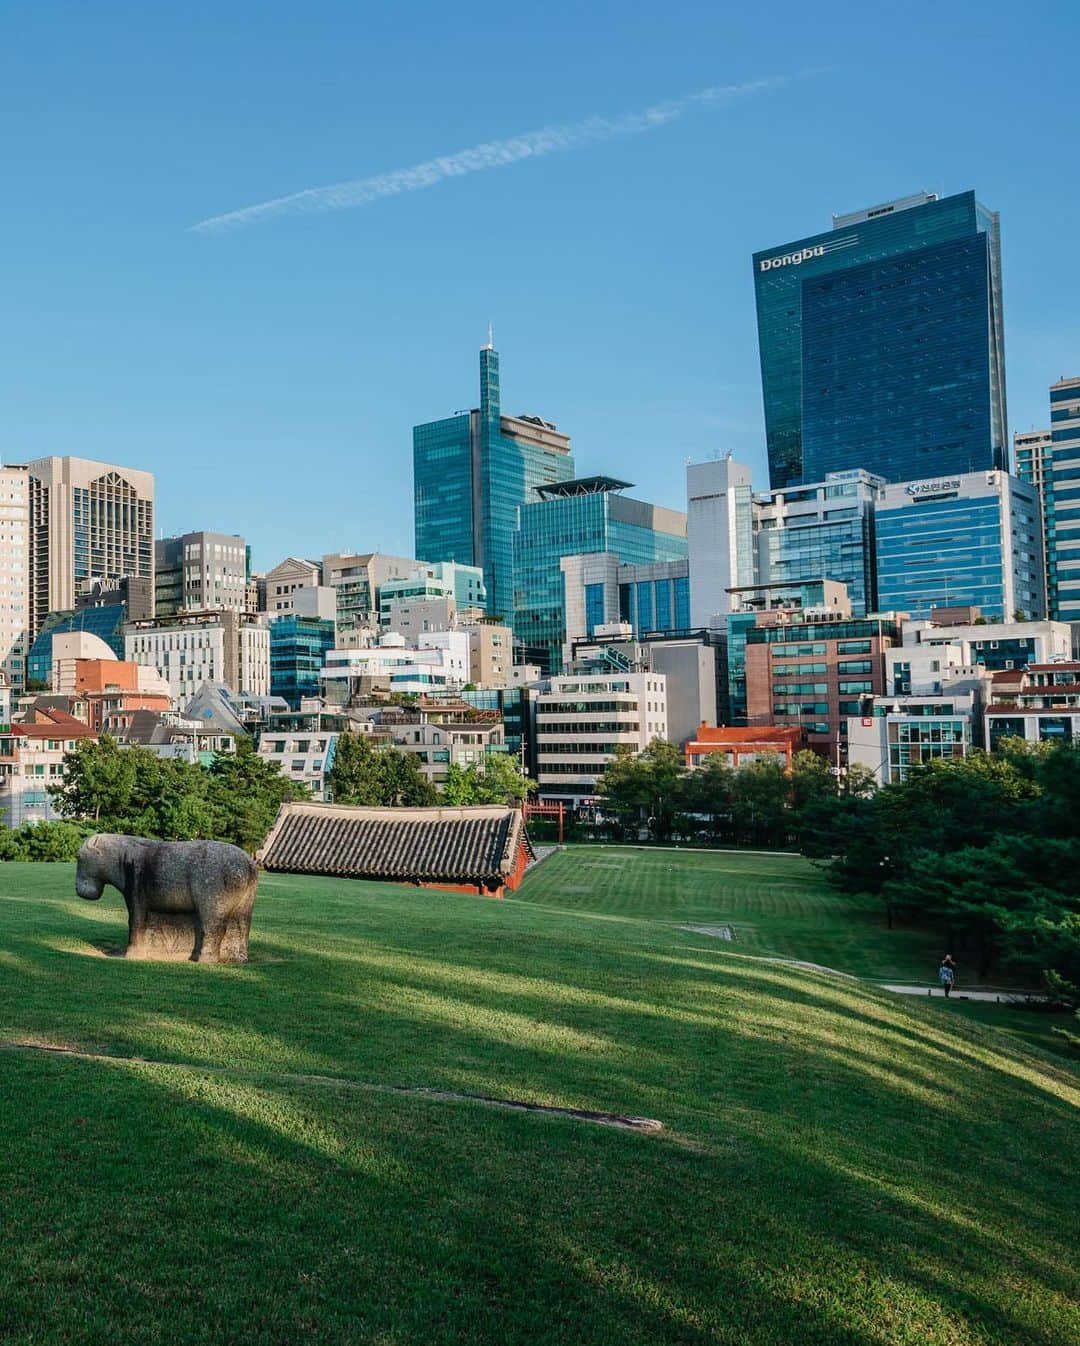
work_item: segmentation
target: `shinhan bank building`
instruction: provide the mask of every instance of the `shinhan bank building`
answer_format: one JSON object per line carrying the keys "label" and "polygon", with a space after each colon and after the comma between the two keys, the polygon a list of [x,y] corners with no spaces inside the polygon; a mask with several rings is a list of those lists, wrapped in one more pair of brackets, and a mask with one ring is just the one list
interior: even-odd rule
{"label": "shinhan bank building", "polygon": [[968,192],[940,199],[926,192],[835,218],[830,231],[753,254],[753,262],[771,489],[824,480],[827,474],[859,467],[893,482],[1008,468],[999,219]]}

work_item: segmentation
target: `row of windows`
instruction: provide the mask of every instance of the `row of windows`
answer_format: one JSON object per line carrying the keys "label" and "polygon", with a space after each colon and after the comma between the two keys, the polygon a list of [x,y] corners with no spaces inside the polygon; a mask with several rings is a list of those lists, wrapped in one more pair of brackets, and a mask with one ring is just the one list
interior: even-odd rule
{"label": "row of windows", "polygon": [[612,756],[616,753],[617,744],[609,742],[587,742],[589,743],[572,744],[560,743],[547,745],[540,743],[538,754],[539,761],[546,766],[547,760],[567,756],[582,756],[597,757]]}
{"label": "row of windows", "polygon": [[542,732],[549,734],[560,734],[578,733],[585,734],[616,733],[621,734],[638,733],[640,727],[638,721],[628,721],[624,723],[591,720],[551,723],[541,720]]}
{"label": "row of windows", "polygon": [[[554,762],[544,764],[542,773],[545,777],[556,776],[579,777],[594,777],[600,773],[591,769],[587,763],[564,763]],[[597,764],[598,768],[603,764]]]}
{"label": "row of windows", "polygon": [[636,712],[638,708],[637,698],[628,697],[620,701],[611,700],[595,701],[553,701],[545,699],[538,705],[538,714],[543,715],[565,714],[569,713],[586,714],[621,712]]}

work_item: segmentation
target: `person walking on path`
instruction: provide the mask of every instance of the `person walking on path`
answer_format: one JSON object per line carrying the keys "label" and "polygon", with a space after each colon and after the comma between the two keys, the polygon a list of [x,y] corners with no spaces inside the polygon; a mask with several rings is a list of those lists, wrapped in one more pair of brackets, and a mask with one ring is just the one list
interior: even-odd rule
{"label": "person walking on path", "polygon": [[938,975],[945,997],[949,998],[955,982],[956,964],[951,954],[947,954],[942,958],[939,968]]}

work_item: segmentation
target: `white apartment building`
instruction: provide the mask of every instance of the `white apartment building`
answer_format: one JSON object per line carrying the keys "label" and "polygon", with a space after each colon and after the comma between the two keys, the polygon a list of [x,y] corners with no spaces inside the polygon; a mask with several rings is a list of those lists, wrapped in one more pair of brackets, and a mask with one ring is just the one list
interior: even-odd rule
{"label": "white apartment building", "polygon": [[260,610],[274,616],[294,612],[292,596],[297,589],[318,587],[321,583],[322,569],[321,564],[299,557],[288,557],[258,580],[260,592]]}
{"label": "white apartment building", "polygon": [[667,678],[662,673],[632,672],[607,675],[565,675],[551,678],[537,697],[536,733],[539,791],[541,799],[561,800],[574,808],[595,800],[597,782],[621,745],[640,753],[655,738],[668,738]]}
{"label": "white apartment building", "polygon": [[49,789],[63,782],[65,754],[74,750],[78,741],[98,737],[84,724],[62,710],[33,711],[27,722],[12,725],[10,731],[0,736],[0,822],[14,828],[25,824],[59,819]]}
{"label": "white apartment building", "polygon": [[1019,688],[1012,703],[991,704],[986,710],[986,733],[988,743],[993,749],[1005,738],[1016,737],[1031,743],[1080,743],[1080,661],[1059,660],[1043,664],[1029,664],[1020,677]]}
{"label": "white apartment building", "polygon": [[316,800],[329,802],[328,782],[339,734],[331,731],[290,730],[265,730],[259,738],[258,754],[267,761],[276,764],[285,776],[309,789]]}
{"label": "white apartment building", "polygon": [[0,466],[0,674],[17,693],[24,689],[26,674],[26,657],[29,651],[30,592],[28,569],[29,492],[29,470],[24,466]]}
{"label": "white apartment building", "polygon": [[376,646],[364,648],[338,648],[328,651],[320,677],[328,695],[340,705],[356,693],[374,690],[412,694],[459,690],[469,681],[470,651],[469,634],[464,631],[421,632],[415,648],[409,647],[402,636],[392,632],[383,635]]}
{"label": "white apartment building", "polygon": [[513,660],[513,637],[511,628],[485,618],[484,610],[475,608],[459,609],[453,596],[444,596],[411,600],[392,600],[387,607],[386,630],[399,634],[410,644],[418,642],[423,634],[453,630],[465,632],[469,638],[469,664],[467,681],[482,689],[498,689],[507,687]]}
{"label": "white apartment building", "polygon": [[1070,625],[1065,622],[1034,620],[939,626],[927,621],[905,621],[902,631],[902,647],[919,646],[927,647],[955,645],[960,649],[964,663],[983,666],[991,671],[1019,668],[1031,663],[1045,663],[1070,658],[1072,651]]}
{"label": "white apartment building", "polygon": [[268,696],[270,689],[270,635],[266,620],[234,611],[179,614],[162,622],[144,622],[130,624],[125,633],[125,657],[129,661],[156,668],[168,683],[170,694],[178,706],[185,705],[204,682],[221,682],[235,692],[250,696]]}

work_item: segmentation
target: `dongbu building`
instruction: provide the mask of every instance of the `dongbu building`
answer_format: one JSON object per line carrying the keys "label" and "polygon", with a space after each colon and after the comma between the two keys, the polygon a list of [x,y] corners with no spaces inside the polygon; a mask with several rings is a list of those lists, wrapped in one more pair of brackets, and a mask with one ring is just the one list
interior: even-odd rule
{"label": "dongbu building", "polygon": [[893,482],[1007,467],[999,218],[968,192],[942,199],[926,192],[834,219],[832,231],[755,253],[753,263],[771,488],[821,481],[830,473],[859,467]]}

